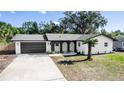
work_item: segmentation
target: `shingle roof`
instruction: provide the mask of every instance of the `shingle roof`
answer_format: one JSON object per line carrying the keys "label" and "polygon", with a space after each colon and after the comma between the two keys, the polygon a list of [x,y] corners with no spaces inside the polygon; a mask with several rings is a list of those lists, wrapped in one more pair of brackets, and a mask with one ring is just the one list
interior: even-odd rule
{"label": "shingle roof", "polygon": [[101,34],[84,34],[82,35],[77,39],[80,40],[84,40],[95,37],[96,36]]}
{"label": "shingle roof", "polygon": [[53,41],[51,40],[59,41],[64,40],[62,41],[67,40],[76,40],[81,36],[83,35],[79,34],[46,34],[47,39]]}
{"label": "shingle roof", "polygon": [[[46,40],[53,41],[71,41],[80,40],[84,40],[89,39],[100,35],[102,34],[51,34],[53,33],[44,35],[32,34],[28,35],[30,34],[19,34],[15,35],[12,39],[14,41],[42,41]],[[108,37],[112,39],[114,38]]]}
{"label": "shingle roof", "polygon": [[53,41],[51,40],[59,41],[64,40],[62,41],[67,40],[71,40],[69,41],[78,40],[86,40],[87,39],[95,36],[99,34],[46,34],[47,38],[47,39]]}
{"label": "shingle roof", "polygon": [[119,41],[124,41],[124,35],[120,35],[115,38]]}
{"label": "shingle roof", "polygon": [[27,41],[25,40],[30,41],[37,41],[35,40],[39,41],[43,41],[44,39],[43,35],[33,34],[28,35],[30,34],[17,34],[11,39],[14,41]]}

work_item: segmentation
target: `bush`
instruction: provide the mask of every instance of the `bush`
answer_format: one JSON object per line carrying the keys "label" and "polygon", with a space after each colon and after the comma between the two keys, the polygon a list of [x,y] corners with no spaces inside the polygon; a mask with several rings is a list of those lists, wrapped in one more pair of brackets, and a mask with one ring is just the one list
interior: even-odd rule
{"label": "bush", "polygon": [[47,54],[53,54],[53,52],[47,52]]}
{"label": "bush", "polygon": [[69,65],[73,64],[73,61],[69,60],[65,60],[57,62],[60,64]]}

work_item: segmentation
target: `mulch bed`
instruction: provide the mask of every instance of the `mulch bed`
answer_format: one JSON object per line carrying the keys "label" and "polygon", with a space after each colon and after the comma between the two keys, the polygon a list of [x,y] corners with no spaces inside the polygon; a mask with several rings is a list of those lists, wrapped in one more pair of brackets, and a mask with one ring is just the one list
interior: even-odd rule
{"label": "mulch bed", "polygon": [[14,55],[0,55],[0,73],[12,62],[15,57],[16,59],[16,56]]}

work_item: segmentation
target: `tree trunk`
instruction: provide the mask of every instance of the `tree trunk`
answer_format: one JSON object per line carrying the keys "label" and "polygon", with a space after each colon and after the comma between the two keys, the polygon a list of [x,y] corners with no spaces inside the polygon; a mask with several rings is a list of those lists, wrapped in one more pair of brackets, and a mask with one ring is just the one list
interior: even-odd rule
{"label": "tree trunk", "polygon": [[87,58],[88,60],[92,60],[91,55],[92,57],[91,48],[92,47],[90,43],[88,43],[88,53]]}

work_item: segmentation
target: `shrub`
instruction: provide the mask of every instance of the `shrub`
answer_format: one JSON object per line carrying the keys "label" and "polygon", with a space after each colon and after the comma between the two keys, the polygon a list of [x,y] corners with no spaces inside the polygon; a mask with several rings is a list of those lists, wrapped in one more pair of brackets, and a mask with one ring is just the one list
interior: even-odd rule
{"label": "shrub", "polygon": [[65,60],[57,62],[60,64],[69,65],[73,64],[73,61],[69,60]]}

